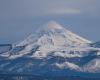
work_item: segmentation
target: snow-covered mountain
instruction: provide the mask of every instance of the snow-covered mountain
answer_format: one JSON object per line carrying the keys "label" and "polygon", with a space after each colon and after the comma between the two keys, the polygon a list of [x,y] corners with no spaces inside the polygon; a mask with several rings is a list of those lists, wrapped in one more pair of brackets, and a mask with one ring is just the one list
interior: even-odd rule
{"label": "snow-covered mountain", "polygon": [[[32,42],[33,43],[36,39],[40,39],[38,40],[42,39],[40,40],[47,38],[48,39],[49,37],[52,41],[53,43],[54,41],[55,45],[62,45],[67,44],[69,46],[70,45],[71,47],[73,42],[73,46],[78,45],[82,45],[83,44],[84,45],[86,43],[91,43],[91,41],[85,39],[75,34],[68,30],[67,30],[63,27],[55,22],[52,21],[44,25],[38,30],[37,31],[35,35],[31,34],[33,35],[31,35],[26,39],[22,42],[21,41],[20,45],[24,45]],[[50,41],[49,43],[51,44]]]}
{"label": "snow-covered mountain", "polygon": [[53,21],[44,25],[35,33],[29,36],[29,37],[22,41],[17,44],[14,44],[13,48],[7,52],[0,54],[0,72],[1,70],[4,74],[6,72],[24,74],[43,75],[54,75],[59,76],[67,75],[67,73],[73,74],[73,72],[78,73],[78,72],[87,73],[100,73],[100,64],[99,54],[100,48],[98,47],[91,46],[92,42],[86,39],[81,37],[70,31],[66,29],[57,23]]}

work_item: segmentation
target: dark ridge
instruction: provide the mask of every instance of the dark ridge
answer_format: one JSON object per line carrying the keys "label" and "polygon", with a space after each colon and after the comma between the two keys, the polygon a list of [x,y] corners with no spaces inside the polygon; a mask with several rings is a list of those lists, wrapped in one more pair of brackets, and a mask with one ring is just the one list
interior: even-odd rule
{"label": "dark ridge", "polygon": [[36,75],[38,76],[34,75],[17,75],[19,74],[15,75],[4,74],[0,74],[0,80],[100,80],[100,78],[88,78],[76,76],[71,76],[57,77],[46,77],[44,76],[45,77],[41,76]]}
{"label": "dark ridge", "polygon": [[12,44],[0,44],[0,54],[3,53],[10,51],[12,48]]}

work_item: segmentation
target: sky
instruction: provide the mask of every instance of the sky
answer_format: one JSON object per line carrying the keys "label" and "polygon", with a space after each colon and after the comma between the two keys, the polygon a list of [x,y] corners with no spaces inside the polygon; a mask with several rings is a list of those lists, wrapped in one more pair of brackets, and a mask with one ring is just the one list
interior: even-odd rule
{"label": "sky", "polygon": [[19,41],[24,39],[31,34],[34,34],[37,28],[41,27],[44,24],[52,20],[57,22],[64,26],[65,28],[70,30],[75,33],[81,36],[94,42],[96,41],[100,41],[100,36],[99,38],[100,32],[100,0],[0,0],[0,44],[9,43],[15,43]]}

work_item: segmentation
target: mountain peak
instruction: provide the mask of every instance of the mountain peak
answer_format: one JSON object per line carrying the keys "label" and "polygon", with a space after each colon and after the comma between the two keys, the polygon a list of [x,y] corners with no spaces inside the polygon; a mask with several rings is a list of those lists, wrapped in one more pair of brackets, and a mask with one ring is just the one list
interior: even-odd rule
{"label": "mountain peak", "polygon": [[55,21],[51,21],[44,25],[45,29],[46,27],[50,29],[63,29],[63,27]]}
{"label": "mountain peak", "polygon": [[50,41],[57,45],[68,45],[73,46],[86,45],[87,43],[91,43],[92,42],[88,40],[80,36],[79,36],[72,32],[68,30],[56,22],[55,21],[51,21],[49,22],[46,24],[45,24],[40,28],[36,31],[36,33],[31,35],[19,44],[20,45],[30,44],[35,43],[39,41],[40,43],[38,44],[43,43],[45,43],[46,41],[47,38],[47,42],[46,44],[50,42]]}

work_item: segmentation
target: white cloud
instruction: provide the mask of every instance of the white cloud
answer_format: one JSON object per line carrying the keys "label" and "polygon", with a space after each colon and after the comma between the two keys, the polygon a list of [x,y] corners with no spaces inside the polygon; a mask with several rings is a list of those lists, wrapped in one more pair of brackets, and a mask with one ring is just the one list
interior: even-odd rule
{"label": "white cloud", "polygon": [[68,7],[64,8],[62,7],[59,7],[55,8],[50,8],[46,10],[43,11],[43,14],[46,15],[69,15],[76,14],[80,14],[82,12],[78,9],[74,8],[66,8]]}

